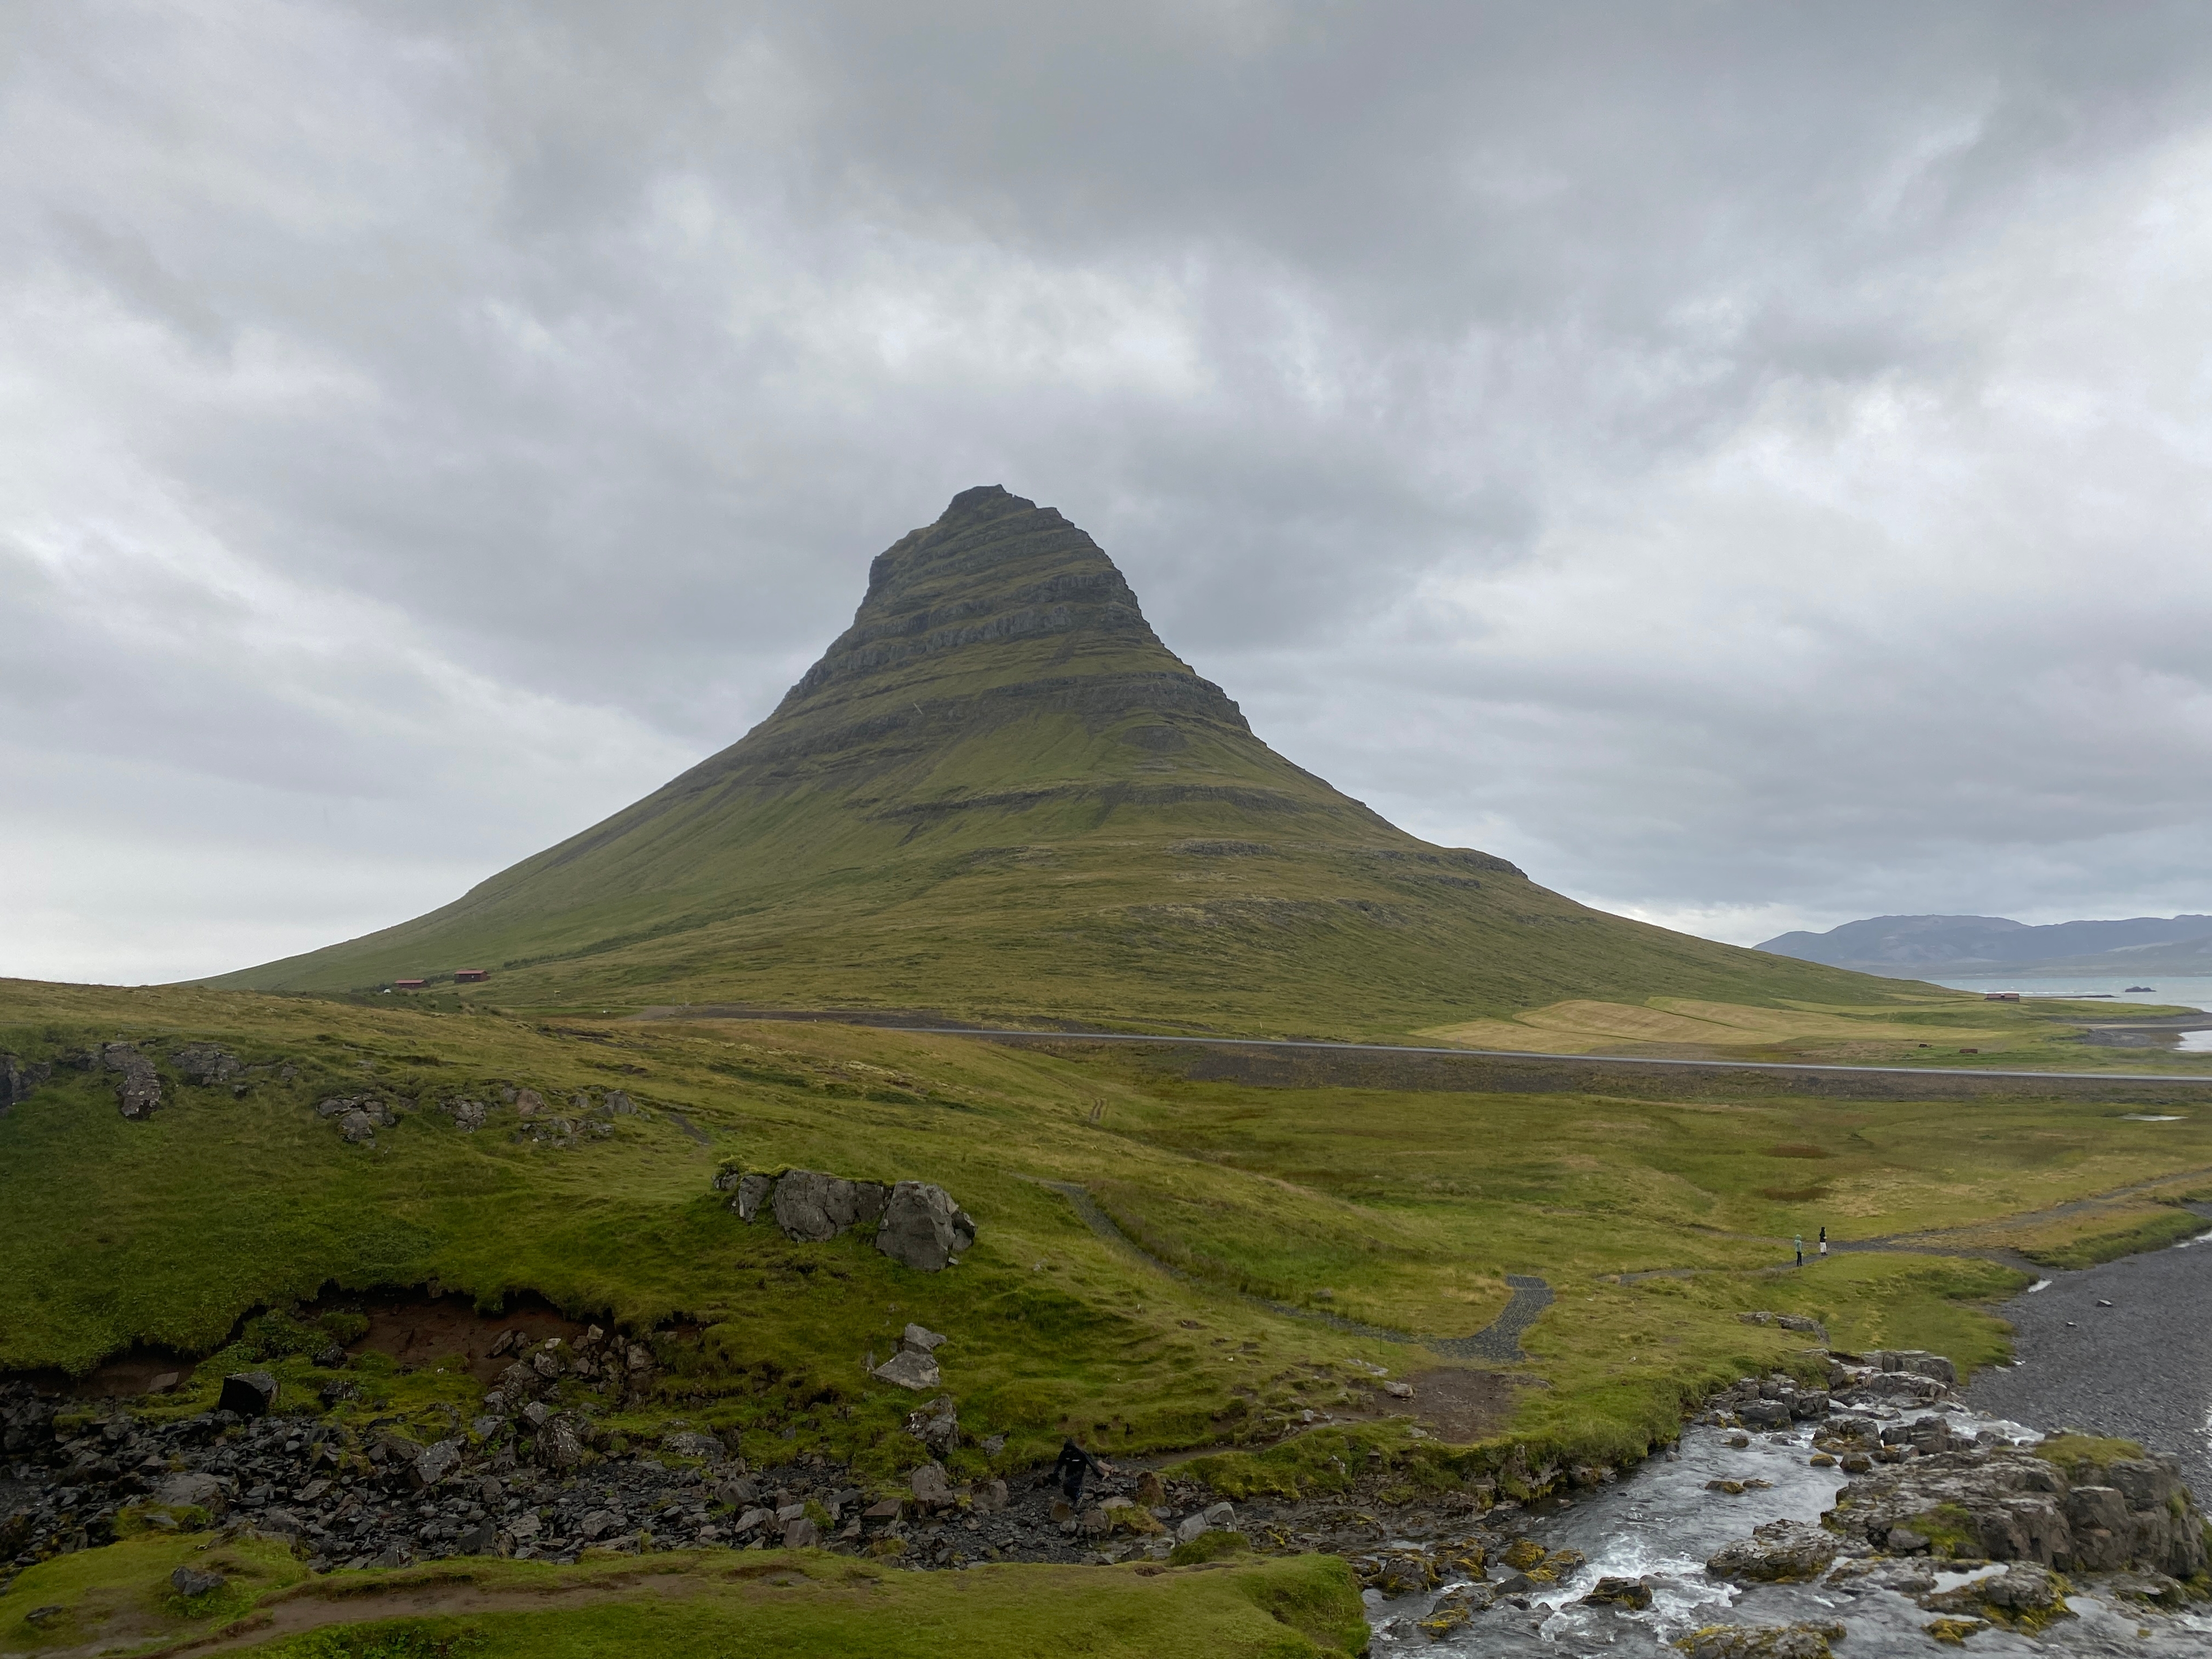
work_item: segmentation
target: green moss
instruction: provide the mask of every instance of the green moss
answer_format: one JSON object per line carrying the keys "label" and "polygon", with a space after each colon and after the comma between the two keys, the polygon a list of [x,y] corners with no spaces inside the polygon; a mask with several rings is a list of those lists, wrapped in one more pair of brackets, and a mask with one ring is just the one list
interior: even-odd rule
{"label": "green moss", "polygon": [[2086,1472],[2101,1469],[2118,1461],[2142,1459],[2146,1455],[2143,1446],[2132,1440],[2068,1433],[2049,1436],[2031,1449],[2033,1455],[2060,1468],[2072,1482]]}
{"label": "green moss", "polygon": [[1170,1565],[1176,1566],[1190,1566],[1215,1561],[1249,1553],[1249,1539],[1242,1532],[1226,1529],[1212,1529],[1176,1545],[1168,1556]]}
{"label": "green moss", "polygon": [[1982,1553],[1972,1513],[1960,1504],[1943,1504],[1911,1517],[1905,1524],[1928,1540],[1932,1554],[1947,1557],[1974,1557]]}

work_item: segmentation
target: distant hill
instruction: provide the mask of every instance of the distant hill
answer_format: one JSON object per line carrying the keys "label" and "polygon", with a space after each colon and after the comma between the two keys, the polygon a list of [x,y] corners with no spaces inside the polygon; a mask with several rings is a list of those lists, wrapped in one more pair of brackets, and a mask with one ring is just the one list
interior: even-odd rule
{"label": "distant hill", "polygon": [[971,489],[874,560],[854,622],[754,731],[645,799],[414,921],[211,981],[238,988],[345,991],[488,968],[492,981],[465,992],[502,1006],[627,1008],[670,1003],[925,1009],[997,1018],[1112,1020],[1248,1031],[1373,1035],[1582,998],[1641,1000],[1657,993],[1771,1006],[1783,998],[1865,1002],[1865,981],[1594,911],[1535,884],[1503,858],[1425,843],[1270,750],[1227,696],[1166,649],[1108,556],[1060,514],[992,486]]}
{"label": "distant hill", "polygon": [[1880,917],[1846,923],[1825,933],[1791,932],[1765,942],[1757,949],[1802,960],[1892,976],[1915,977],[1933,971],[1959,975],[2043,973],[2132,975],[2212,973],[2212,915],[2186,915],[2173,917],[2074,921],[2037,926],[1997,917],[1931,915]]}

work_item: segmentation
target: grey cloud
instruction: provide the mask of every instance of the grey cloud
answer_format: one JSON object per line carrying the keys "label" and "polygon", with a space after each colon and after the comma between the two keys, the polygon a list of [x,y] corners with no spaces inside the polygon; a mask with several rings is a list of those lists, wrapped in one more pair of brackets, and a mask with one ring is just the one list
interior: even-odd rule
{"label": "grey cloud", "polygon": [[[70,871],[12,969],[140,975],[224,968],[408,912],[612,808],[757,720],[851,611],[868,557],[971,483],[998,482],[1066,511],[1123,563],[1169,643],[1237,696],[1277,746],[1430,835],[1496,848],[1564,889],[1745,939],[1875,909],[2189,908],[2206,823],[2203,419],[2184,367],[2203,352],[2195,161],[2211,143],[2212,42],[2195,7],[1287,4],[913,8],[880,4],[368,5],[20,6],[0,102],[0,575],[12,618],[0,708],[42,797],[0,817],[0,861]],[[236,872],[265,853],[363,898],[323,902],[305,874],[246,935],[192,922],[234,912]],[[138,847],[167,885],[160,938],[115,927],[102,882]],[[101,860],[67,852],[96,823]]]}

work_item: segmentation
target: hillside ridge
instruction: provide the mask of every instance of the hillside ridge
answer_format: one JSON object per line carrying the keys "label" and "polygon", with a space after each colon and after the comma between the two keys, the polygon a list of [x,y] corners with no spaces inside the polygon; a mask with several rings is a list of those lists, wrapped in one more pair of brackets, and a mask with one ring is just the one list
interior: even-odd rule
{"label": "hillside ridge", "polygon": [[1863,1000],[1864,981],[1595,912],[1537,885],[1504,858],[1424,842],[1261,742],[1235,702],[1162,642],[1123,574],[1092,538],[1059,513],[991,484],[961,491],[939,516],[875,556],[854,619],[757,726],[652,793],[411,922],[210,981],[242,988],[356,993],[480,966],[498,981],[470,995],[533,1006],[744,1001],[767,1006],[939,1008],[963,1017],[1082,1018],[1202,1029],[1370,1036],[1574,997],[1690,994],[1761,1002],[1780,995]]}

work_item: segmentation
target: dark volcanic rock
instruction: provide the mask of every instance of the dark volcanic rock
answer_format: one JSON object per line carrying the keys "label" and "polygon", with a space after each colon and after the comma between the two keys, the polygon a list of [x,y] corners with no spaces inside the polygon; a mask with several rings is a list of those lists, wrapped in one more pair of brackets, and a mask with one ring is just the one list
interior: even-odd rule
{"label": "dark volcanic rock", "polygon": [[234,1413],[241,1417],[258,1417],[266,1414],[276,1401],[278,1385],[273,1375],[264,1370],[230,1374],[224,1378],[216,1409]]}

